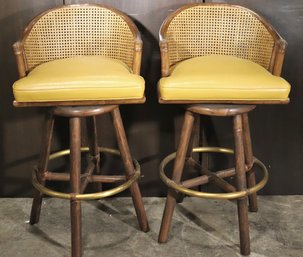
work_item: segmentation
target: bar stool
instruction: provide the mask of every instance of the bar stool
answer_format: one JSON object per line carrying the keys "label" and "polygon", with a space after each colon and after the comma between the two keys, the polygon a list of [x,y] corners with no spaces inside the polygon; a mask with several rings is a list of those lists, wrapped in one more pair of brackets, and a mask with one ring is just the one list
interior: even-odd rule
{"label": "bar stool", "polygon": [[[141,230],[145,232],[149,230],[148,223],[139,187],[137,181],[140,175],[140,166],[137,161],[132,159],[128,145],[119,109],[119,104],[137,104],[145,102],[144,91],[144,80],[140,75],[142,43],[138,30],[132,21],[125,15],[118,10],[98,5],[68,5],[54,9],[48,10],[34,18],[25,29],[22,39],[14,44],[14,50],[16,57],[20,78],[13,86],[13,90],[15,98],[14,107],[43,107],[47,109],[46,127],[43,138],[39,163],[37,168],[33,173],[33,183],[35,190],[30,220],[30,224],[36,224],[39,220],[43,194],[59,198],[70,200],[71,211],[72,257],[82,256],[81,235],[81,200],[98,199],[114,195],[129,188],[131,193],[138,220]],[[119,150],[112,149],[98,146],[96,122],[96,117],[107,113],[111,114]],[[51,145],[55,116],[61,116],[69,119],[70,141],[70,149],[64,150],[50,154]],[[121,156],[125,169],[126,175],[102,175],[100,167],[100,153],[105,154],[111,154]],[[49,161],[66,155],[70,155],[70,173],[59,173],[48,171],[48,165]],[[58,192],[45,186],[47,180],[70,181],[71,188],[70,193]],[[100,186],[100,183],[121,183],[112,189],[93,193],[85,193],[86,186],[92,182]],[[89,143],[89,147],[81,147],[81,118],[86,118]],[[86,170],[81,173],[81,152],[88,152],[88,162]]]}
{"label": "bar stool", "polygon": [[[164,158],[160,165],[160,177],[169,188],[158,240],[161,244],[167,242],[176,201],[180,195],[188,195],[202,198],[227,199],[237,199],[241,254],[250,255],[250,247],[248,213],[247,199],[249,199],[250,211],[257,211],[257,203],[256,192],[265,186],[268,179],[268,173],[264,164],[253,156],[249,128],[248,113],[254,109],[256,104],[285,104],[289,102],[288,98],[290,86],[285,80],[279,77],[281,70],[285,51],[286,43],[273,28],[270,24],[254,12],[243,7],[216,3],[192,4],[181,7],[166,18],[160,30],[160,44],[162,64],[162,78],[158,84],[159,102],[163,104],[181,104],[185,106],[185,115],[177,151]],[[207,146],[205,142],[198,147],[193,147],[195,134],[199,125],[198,119],[206,116],[232,117],[233,123],[234,149]],[[225,169],[214,172],[209,170],[207,160],[204,156],[211,153],[234,154],[234,168]],[[212,182],[226,193],[214,193],[197,191],[191,188]],[[185,164],[190,166],[199,171],[200,176],[182,181],[182,175]],[[258,165],[264,176],[257,184],[253,167]],[[174,166],[171,179],[166,174],[166,165],[174,159]],[[236,176],[236,186],[229,183],[223,178]],[[193,153],[200,153],[202,157],[202,163],[197,158]]]}

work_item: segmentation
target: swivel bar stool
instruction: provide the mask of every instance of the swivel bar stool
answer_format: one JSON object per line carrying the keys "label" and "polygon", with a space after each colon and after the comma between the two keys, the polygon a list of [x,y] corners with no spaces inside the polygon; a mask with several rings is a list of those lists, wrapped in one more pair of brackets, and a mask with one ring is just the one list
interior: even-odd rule
{"label": "swivel bar stool", "polygon": [[[25,30],[22,39],[14,45],[14,51],[16,56],[20,78],[13,86],[13,90],[15,98],[14,107],[44,107],[48,108],[46,123],[38,168],[33,172],[33,184],[36,189],[31,212],[30,225],[39,222],[42,194],[70,200],[71,212],[72,256],[77,257],[82,255],[81,238],[81,200],[88,199],[98,199],[114,195],[130,187],[130,189],[140,228],[145,232],[149,230],[147,219],[139,187],[137,181],[140,175],[140,167],[137,161],[132,159],[126,138],[119,110],[119,104],[137,104],[145,102],[144,91],[144,81],[140,74],[142,43],[139,32],[133,22],[125,15],[118,10],[98,5],[69,5],[49,10],[33,19]],[[96,115],[111,114],[118,143],[119,150],[99,147],[97,140]],[[50,154],[51,144],[55,116],[60,116],[69,118],[70,140],[70,149],[64,150]],[[100,167],[100,154],[111,154],[121,156],[127,174],[119,176],[102,175]],[[66,155],[70,155],[70,173],[65,173],[52,172],[48,170],[48,161]],[[58,192],[46,187],[45,182],[49,180],[70,181],[71,189],[70,193]],[[84,193],[89,182],[98,183],[121,183],[112,189],[93,193]],[[86,122],[88,131],[89,147],[81,147],[81,118],[86,118]],[[81,173],[81,152],[88,152],[88,162],[86,170]]]}
{"label": "swivel bar stool", "polygon": [[[182,194],[203,198],[226,199],[237,199],[241,254],[246,255],[250,254],[250,245],[247,198],[249,198],[250,211],[257,211],[257,203],[256,192],[264,186],[268,179],[268,173],[264,164],[253,156],[252,151],[248,120],[248,113],[254,109],[256,104],[284,104],[289,102],[288,98],[290,86],[284,79],[280,78],[286,43],[271,26],[265,20],[255,13],[243,7],[216,3],[194,4],[184,6],[169,15],[162,25],[160,32],[160,44],[162,64],[162,78],[159,82],[158,88],[159,94],[159,102],[165,104],[181,104],[185,106],[185,115],[178,148],[176,153],[171,154],[162,160],[160,167],[160,177],[169,188],[159,236],[159,243],[167,242],[176,200]],[[198,131],[199,118],[204,116],[232,117],[233,123],[234,149],[207,146],[193,147],[194,131]],[[234,168],[213,172],[208,169],[207,161],[202,156],[211,153],[234,154]],[[190,188],[209,183],[209,181],[223,189],[227,193],[214,193],[197,191]],[[197,169],[201,175],[194,178],[181,181],[185,164]],[[166,175],[165,166],[174,159],[172,179]],[[255,164],[263,173],[263,178],[256,184],[254,169]],[[223,178],[236,176],[236,186],[230,184]],[[202,162],[197,159],[193,152],[199,153],[202,157]]]}

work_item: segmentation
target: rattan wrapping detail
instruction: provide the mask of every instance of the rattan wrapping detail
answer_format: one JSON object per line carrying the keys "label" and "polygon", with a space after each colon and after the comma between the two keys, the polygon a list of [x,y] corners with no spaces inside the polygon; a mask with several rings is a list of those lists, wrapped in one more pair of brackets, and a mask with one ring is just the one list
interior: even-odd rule
{"label": "rattan wrapping detail", "polygon": [[126,63],[132,70],[134,45],[134,36],[128,25],[124,19],[114,12],[108,9],[97,6],[68,6],[70,7],[61,8],[53,10],[44,15],[37,21],[24,41],[24,46],[26,61],[29,71],[38,65],[48,61],[82,55],[99,55],[121,60]]}
{"label": "rattan wrapping detail", "polygon": [[250,60],[259,64],[268,70],[270,63],[274,44],[274,40],[269,32],[259,19],[246,10],[232,6],[221,5],[210,5],[208,6],[194,6],[184,10],[177,14],[172,20],[165,35],[168,43],[170,64],[171,65],[188,58],[213,54],[230,55]]}

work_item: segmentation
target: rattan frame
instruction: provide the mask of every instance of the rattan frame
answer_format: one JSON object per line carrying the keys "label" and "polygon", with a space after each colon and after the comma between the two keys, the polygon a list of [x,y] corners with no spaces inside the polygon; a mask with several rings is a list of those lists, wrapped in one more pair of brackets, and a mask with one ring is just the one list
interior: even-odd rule
{"label": "rattan frame", "polygon": [[[170,73],[170,68],[178,62],[171,62],[170,58],[170,54],[169,41],[167,37],[168,28],[174,18],[180,14],[183,11],[193,7],[199,6],[203,6],[207,7],[212,6],[217,7],[217,6],[229,8],[235,8],[245,12],[247,12],[257,19],[266,29],[272,37],[274,44],[273,42],[272,52],[270,60],[268,69],[273,75],[280,76],[284,59],[285,52],[287,44],[286,42],[272,26],[262,17],[251,10],[241,6],[222,3],[197,3],[193,4],[188,4],[183,6],[172,13],[166,18],[161,27],[159,33],[159,41],[161,56],[161,67],[162,77],[167,77]],[[285,100],[276,100],[266,101],[262,100],[252,101],[243,101],[233,100],[227,101],[207,100],[203,101],[172,100],[164,100],[159,97],[159,103],[169,104],[173,103],[180,104],[184,104],[191,103],[189,104],[200,103],[224,103],[247,104],[285,104],[289,102],[289,99]]]}
{"label": "rattan frame", "polygon": [[[128,65],[134,74],[140,75],[140,71],[142,54],[142,44],[141,36],[139,31],[134,23],[127,15],[120,11],[111,7],[105,5],[93,4],[73,4],[71,5],[66,5],[50,9],[43,12],[31,20],[28,25],[23,32],[21,39],[13,44],[13,47],[18,69],[19,77],[22,78],[26,76],[34,67],[29,67],[26,60],[26,53],[24,47],[25,42],[30,33],[34,26],[39,20],[41,18],[51,12],[59,10],[65,8],[71,8],[94,7],[106,9],[121,17],[125,22],[128,26],[133,36],[133,51],[132,56],[134,57],[130,61],[131,65]],[[128,104],[145,103],[145,96],[141,99],[121,100],[111,100],[89,101],[67,101],[45,102],[20,102],[14,101],[14,106],[19,107],[31,107],[54,106],[86,105],[114,104]]]}

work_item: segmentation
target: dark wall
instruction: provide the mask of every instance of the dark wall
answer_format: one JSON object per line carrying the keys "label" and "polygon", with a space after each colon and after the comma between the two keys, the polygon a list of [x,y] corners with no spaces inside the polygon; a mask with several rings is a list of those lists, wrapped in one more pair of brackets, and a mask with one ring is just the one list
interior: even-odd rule
{"label": "dark wall", "polygon": [[21,0],[14,0],[12,1],[2,1],[0,11],[0,99],[1,105],[0,120],[0,195],[5,196],[19,196],[26,195],[31,191],[30,179],[32,168],[38,157],[41,132],[41,111],[36,109],[17,109],[12,106],[13,99],[11,85],[18,78],[16,67],[11,45],[19,38],[24,27],[30,20],[34,16],[46,9],[56,6],[61,5],[63,1],[44,0],[46,1],[29,0],[25,1]]}
{"label": "dark wall", "polygon": [[[254,10],[266,18],[280,33],[289,43],[282,76],[292,84],[291,101],[290,105],[260,106],[250,116],[253,143],[255,155],[265,163],[270,172],[270,181],[262,193],[269,194],[303,194],[303,188],[303,159],[301,155],[303,151],[303,114],[303,103],[301,95],[303,57],[302,50],[303,2],[299,0],[284,1],[280,0],[249,0],[245,1],[219,1],[244,5]],[[166,190],[158,176],[158,164],[162,157],[175,150],[182,119],[182,107],[174,105],[161,105],[157,104],[156,85],[160,75],[160,56],[158,46],[158,31],[163,20],[171,12],[185,3],[202,1],[163,0],[143,1],[139,0],[89,1],[78,1],[66,0],[65,3],[101,3],[113,6],[129,14],[136,22],[142,34],[144,45],[142,68],[142,74],[146,81],[146,90],[147,102],[142,105],[125,106],[121,108],[129,142],[133,155],[141,162],[141,169],[144,176],[141,180],[143,194],[147,196],[155,196],[164,195]],[[0,154],[0,196],[27,196],[31,194],[31,185],[30,180],[32,168],[38,159],[43,117],[43,111],[39,109],[21,108],[12,108],[12,94],[11,85],[17,78],[17,71],[11,47],[12,43],[19,38],[20,33],[32,17],[48,8],[63,4],[63,1],[12,0],[3,2],[0,12],[0,79],[1,85]],[[232,142],[231,125],[229,121],[224,119],[211,119],[211,125],[215,130],[211,135],[212,143],[231,146]],[[100,136],[100,144],[108,146],[116,146],[111,126],[108,117],[103,117],[98,120]],[[56,131],[53,149],[58,149],[68,145],[67,124],[64,120],[59,120],[56,124]]]}

